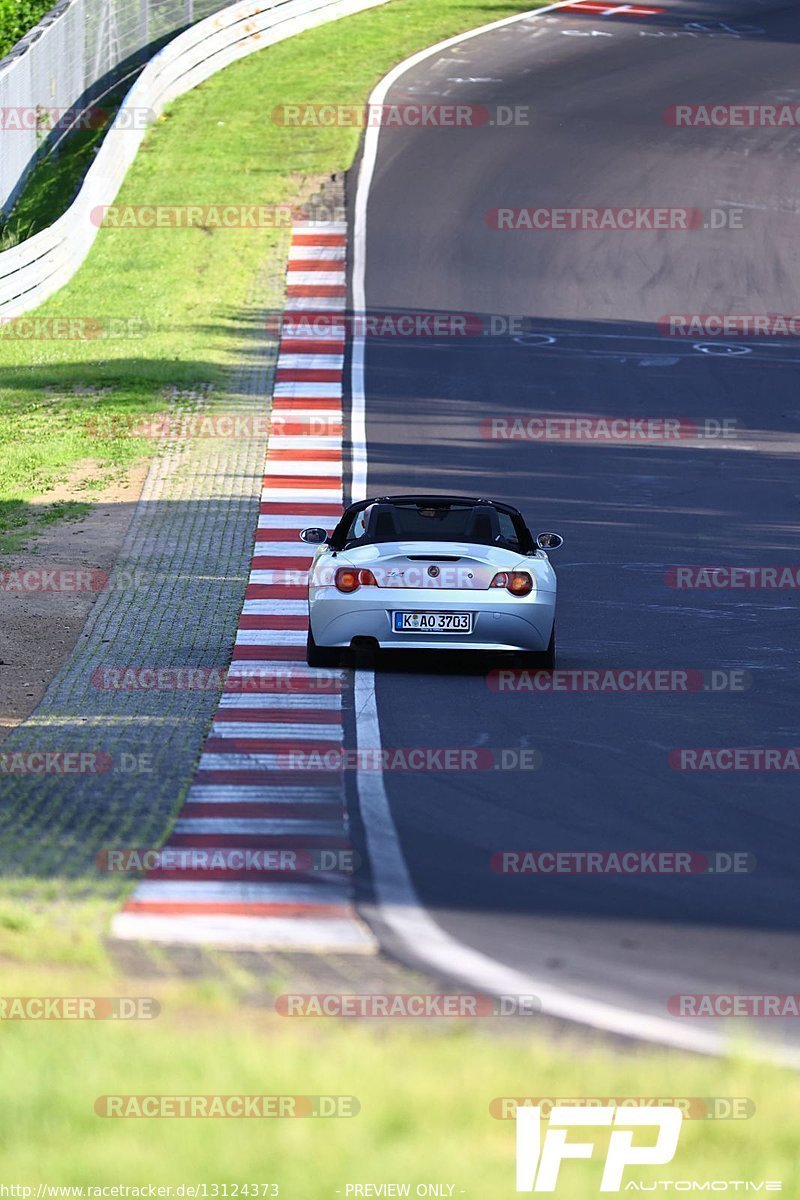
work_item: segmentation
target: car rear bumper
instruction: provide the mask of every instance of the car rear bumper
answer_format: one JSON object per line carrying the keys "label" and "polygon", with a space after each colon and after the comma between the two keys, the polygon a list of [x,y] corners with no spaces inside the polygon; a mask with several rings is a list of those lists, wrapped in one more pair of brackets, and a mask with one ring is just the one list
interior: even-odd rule
{"label": "car rear bumper", "polygon": [[[542,652],[548,647],[555,617],[556,592],[539,591],[523,599],[498,590],[489,607],[486,592],[442,591],[433,596],[428,592],[422,595],[415,589],[361,589],[348,597],[330,586],[310,589],[310,620],[315,642],[321,647],[349,647],[354,638],[371,638],[383,649],[408,649]],[[468,612],[473,614],[472,633],[442,633],[398,632],[393,629],[392,613],[403,610],[433,612]]]}

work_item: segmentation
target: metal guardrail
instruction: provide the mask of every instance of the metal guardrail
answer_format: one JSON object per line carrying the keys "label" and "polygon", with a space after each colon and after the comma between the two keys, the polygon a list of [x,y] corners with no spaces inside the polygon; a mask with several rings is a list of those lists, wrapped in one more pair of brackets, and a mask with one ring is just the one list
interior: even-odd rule
{"label": "metal guardrail", "polygon": [[188,26],[226,6],[224,0],[61,0],[0,62],[0,119],[0,154],[0,212],[9,213],[40,153],[58,142],[65,126],[48,130],[47,112],[77,113],[89,105],[96,105],[112,90],[125,86],[162,44]]}
{"label": "metal guardrail", "polygon": [[[130,89],[94,160],[72,205],[55,223],[15,247],[0,253],[0,320],[15,317],[33,309],[64,285],[84,261],[99,229],[91,220],[93,209],[112,204],[147,129],[137,127],[136,114],[146,110],[156,117],[169,103],[239,58],[329,21],[388,2],[385,0],[250,0],[220,10],[177,36],[151,59]],[[0,148],[10,139],[0,134]],[[70,0],[79,6],[88,0]]]}

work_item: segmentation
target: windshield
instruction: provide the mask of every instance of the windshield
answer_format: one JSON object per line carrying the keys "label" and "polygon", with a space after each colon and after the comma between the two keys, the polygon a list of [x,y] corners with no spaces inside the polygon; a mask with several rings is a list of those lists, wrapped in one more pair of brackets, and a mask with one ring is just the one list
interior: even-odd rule
{"label": "windshield", "polygon": [[525,532],[521,520],[488,504],[463,504],[457,503],[437,504],[408,502],[396,503],[382,501],[371,504],[346,518],[340,544],[347,545],[400,541],[441,542],[466,542],[521,550]]}

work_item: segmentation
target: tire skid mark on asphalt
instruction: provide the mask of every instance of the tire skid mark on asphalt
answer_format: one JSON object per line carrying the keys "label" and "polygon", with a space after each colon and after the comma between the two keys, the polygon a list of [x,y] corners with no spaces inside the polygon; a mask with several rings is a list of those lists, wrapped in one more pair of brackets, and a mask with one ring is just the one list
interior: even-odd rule
{"label": "tire skid mark on asphalt", "polygon": [[[252,856],[231,868],[231,851],[350,850],[342,772],[307,763],[309,754],[335,752],[343,740],[341,704],[342,672],[312,670],[305,663],[306,576],[312,555],[296,540],[300,529],[310,524],[332,525],[343,509],[342,436],[343,337],[297,338],[306,313],[344,311],[346,292],[346,228],[343,222],[302,223],[294,227],[287,272],[287,312],[275,375],[271,422],[259,519],[244,606],[226,684],[186,800],[164,849],[175,853],[170,860],[141,880],[112,926],[115,937],[167,942],[369,953],[376,943],[354,910],[348,876],[337,870],[317,874],[305,854],[293,871],[270,869],[276,858],[254,867]],[[212,864],[214,850],[225,856],[222,867]],[[327,434],[319,435],[321,418]]]}

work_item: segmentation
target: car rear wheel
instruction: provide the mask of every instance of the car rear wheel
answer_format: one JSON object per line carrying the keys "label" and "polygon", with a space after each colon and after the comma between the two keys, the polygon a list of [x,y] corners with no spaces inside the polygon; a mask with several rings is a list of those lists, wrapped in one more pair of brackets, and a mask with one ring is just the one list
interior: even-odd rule
{"label": "car rear wheel", "polygon": [[314,640],[313,634],[309,625],[307,641],[306,656],[307,666],[314,668],[335,667],[341,664],[341,650],[337,648],[319,647]]}

